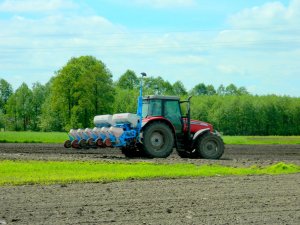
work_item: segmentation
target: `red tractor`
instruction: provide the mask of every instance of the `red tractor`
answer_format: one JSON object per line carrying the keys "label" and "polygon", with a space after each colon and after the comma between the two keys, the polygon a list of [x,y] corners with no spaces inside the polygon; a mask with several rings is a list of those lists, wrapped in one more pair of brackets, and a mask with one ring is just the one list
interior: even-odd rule
{"label": "red tractor", "polygon": [[[152,158],[164,158],[169,156],[175,147],[179,156],[187,158],[219,159],[222,155],[224,151],[224,144],[219,134],[214,130],[212,125],[205,122],[190,119],[190,97],[185,101],[180,101],[179,97],[167,96],[153,96],[143,97],[142,90],[142,80],[141,78],[140,92],[136,114],[128,113],[123,113],[111,115],[103,115],[95,116],[94,120],[95,128],[93,129],[86,128],[85,130],[79,129],[77,130],[71,129],[69,133],[69,140],[65,141],[64,146],[67,148],[82,148],[113,147],[120,148],[127,157],[144,156]],[[187,104],[187,113],[183,117],[181,104]],[[147,76],[143,72],[142,77]]]}
{"label": "red tractor", "polygon": [[[138,148],[122,148],[122,151],[126,156],[131,157],[139,155],[145,155],[149,157],[162,158],[168,157],[172,152],[174,147],[175,147],[179,156],[185,158],[219,159],[224,152],[224,144],[218,132],[214,131],[213,127],[211,124],[204,122],[190,119],[190,98],[185,101],[180,101],[179,97],[167,96],[149,96],[143,98],[142,113],[142,126],[139,139]],[[181,104],[187,104],[187,114],[182,116]]]}

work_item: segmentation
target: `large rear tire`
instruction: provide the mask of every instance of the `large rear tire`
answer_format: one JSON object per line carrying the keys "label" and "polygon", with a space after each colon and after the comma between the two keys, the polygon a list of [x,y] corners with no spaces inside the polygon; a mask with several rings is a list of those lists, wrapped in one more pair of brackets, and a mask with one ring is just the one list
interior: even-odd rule
{"label": "large rear tire", "polygon": [[214,134],[207,134],[198,140],[196,146],[196,150],[201,158],[208,159],[218,159],[223,155],[224,151],[224,144],[222,139],[218,136]]}
{"label": "large rear tire", "polygon": [[143,146],[144,152],[148,157],[153,158],[166,158],[172,153],[174,144],[174,138],[173,133],[170,128],[166,124],[158,122],[156,122],[151,124],[147,127],[145,129],[143,132]]}

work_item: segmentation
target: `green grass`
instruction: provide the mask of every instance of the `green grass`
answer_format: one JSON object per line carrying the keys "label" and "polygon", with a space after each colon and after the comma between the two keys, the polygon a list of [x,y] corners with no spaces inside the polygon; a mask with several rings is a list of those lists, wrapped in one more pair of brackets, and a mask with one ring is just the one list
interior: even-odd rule
{"label": "green grass", "polygon": [[289,164],[280,163],[270,166],[262,168],[254,166],[247,168],[235,168],[218,165],[205,165],[199,166],[192,164],[160,164],[144,162],[132,163],[106,162],[91,162],[57,161],[17,161],[5,160],[0,162],[0,185],[12,185],[35,184],[53,184],[93,182],[105,182],[118,181],[132,179],[170,178],[190,177],[209,176],[242,175],[277,174],[300,173],[300,166]]}
{"label": "green grass", "polygon": [[[62,144],[68,137],[66,132],[12,132],[0,132],[0,143],[60,143]],[[255,144],[300,144],[300,136],[223,136],[223,141],[224,139],[225,144]]]}
{"label": "green grass", "polygon": [[0,132],[0,143],[63,143],[68,137],[67,133],[63,132],[15,132],[8,131],[4,132]]}
{"label": "green grass", "polygon": [[300,144],[300,136],[224,136],[222,137],[226,145],[227,144],[234,144],[232,145],[239,144],[246,144],[244,145],[253,144],[260,144],[258,145],[265,144]]}

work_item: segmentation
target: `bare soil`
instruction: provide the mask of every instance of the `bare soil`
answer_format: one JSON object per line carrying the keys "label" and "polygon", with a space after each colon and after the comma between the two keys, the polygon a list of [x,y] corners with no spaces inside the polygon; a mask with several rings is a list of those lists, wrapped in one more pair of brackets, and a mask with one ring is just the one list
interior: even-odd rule
{"label": "bare soil", "polygon": [[[9,186],[0,187],[0,224],[300,224],[300,174],[270,176],[266,175],[258,176],[192,178],[182,179],[130,181],[107,183],[96,183],[42,186],[38,185],[29,185],[13,187]],[[47,144],[0,144],[0,160],[7,159],[62,160],[79,160],[148,161],[170,163],[188,162],[198,164],[220,164],[234,166],[267,165],[279,162],[292,163],[300,165],[300,145],[227,145],[222,160],[181,159],[175,153],[166,159],[127,159],[117,149],[77,150],[65,149],[59,145]]]}
{"label": "bare soil", "polygon": [[177,155],[175,149],[172,155],[165,159],[127,158],[123,155],[119,149],[109,148],[81,150],[73,149],[66,149],[60,144],[22,144],[0,143],[0,159],[7,159],[46,160],[91,160],[96,161],[100,160],[127,161],[144,161],[164,163],[176,163],[189,162],[197,164],[218,164],[234,166],[268,165],[280,162],[299,164],[300,166],[300,145],[226,145],[224,153],[220,160],[188,159],[182,159]]}

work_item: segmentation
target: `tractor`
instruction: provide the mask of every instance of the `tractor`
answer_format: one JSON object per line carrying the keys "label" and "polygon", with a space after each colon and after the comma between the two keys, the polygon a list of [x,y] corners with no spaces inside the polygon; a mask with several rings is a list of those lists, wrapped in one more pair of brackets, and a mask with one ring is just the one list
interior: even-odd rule
{"label": "tractor", "polygon": [[[69,133],[69,140],[65,141],[64,146],[67,148],[76,148],[78,149],[112,147],[120,148],[123,154],[127,157],[167,158],[175,148],[179,156],[183,158],[193,158],[218,159],[224,154],[224,144],[218,132],[214,130],[212,125],[208,123],[196,120],[192,120],[190,114],[190,109],[191,95],[187,100],[181,101],[179,97],[154,95],[143,97],[143,77],[147,75],[141,72],[140,93],[138,99],[137,114],[127,113],[123,113],[111,115],[103,115],[95,116],[94,120],[95,128],[91,129],[79,129],[77,130],[71,129]],[[182,116],[182,110],[186,104],[186,114]]]}

